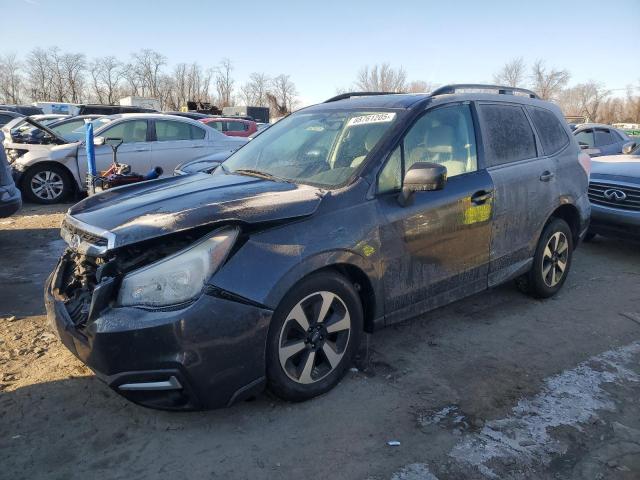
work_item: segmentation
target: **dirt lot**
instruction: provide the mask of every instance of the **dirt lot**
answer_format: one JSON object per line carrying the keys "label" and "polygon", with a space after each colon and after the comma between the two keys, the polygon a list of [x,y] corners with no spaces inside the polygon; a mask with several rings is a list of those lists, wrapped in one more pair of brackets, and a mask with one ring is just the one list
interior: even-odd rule
{"label": "dirt lot", "polygon": [[63,348],[47,327],[42,299],[43,284],[64,246],[57,233],[65,206],[44,208],[27,205],[18,216],[0,220],[0,473],[2,479],[167,478],[215,478],[234,479],[301,478],[422,480],[467,478],[604,479],[640,479],[640,246],[601,238],[578,249],[572,271],[563,291],[554,300],[538,301],[522,296],[510,283],[370,336],[365,340],[357,370],[353,369],[333,392],[304,404],[288,404],[263,393],[256,400],[218,411],[185,413],[158,412],[130,404],[108,389]]}

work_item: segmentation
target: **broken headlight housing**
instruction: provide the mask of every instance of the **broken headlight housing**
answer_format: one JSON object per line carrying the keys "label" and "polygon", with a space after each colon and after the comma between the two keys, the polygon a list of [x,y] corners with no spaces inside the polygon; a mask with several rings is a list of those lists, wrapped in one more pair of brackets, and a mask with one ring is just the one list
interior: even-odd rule
{"label": "broken headlight housing", "polygon": [[[21,149],[6,149],[6,152],[8,163],[11,164],[13,163],[25,154],[29,150]],[[2,148],[1,145],[0,148]]]}
{"label": "broken headlight housing", "polygon": [[215,272],[225,260],[239,233],[238,227],[228,227],[217,230],[186,248],[144,267],[129,273],[124,277],[118,294],[117,305],[124,306],[160,307],[183,303],[196,298],[201,292],[205,283]]}

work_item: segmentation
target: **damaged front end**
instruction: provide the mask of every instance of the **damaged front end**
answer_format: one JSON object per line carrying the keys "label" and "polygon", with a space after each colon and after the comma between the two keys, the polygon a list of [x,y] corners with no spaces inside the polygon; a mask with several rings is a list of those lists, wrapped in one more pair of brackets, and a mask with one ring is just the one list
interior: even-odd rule
{"label": "damaged front end", "polygon": [[[109,232],[88,228],[82,229],[68,217],[63,224],[61,232],[69,247],[62,256],[53,279],[52,292],[57,300],[62,301],[75,326],[81,329],[90,321],[94,319],[107,307],[130,306],[145,308],[181,308],[197,297],[209,276],[220,266],[230,247],[225,244],[226,250],[218,254],[207,267],[201,269],[199,278],[188,277],[174,278],[181,267],[176,265],[166,276],[174,277],[168,280],[164,278],[162,271],[151,278],[149,283],[131,281],[142,269],[148,271],[173,258],[176,263],[185,263],[185,259],[179,256],[186,250],[191,250],[208,238],[211,228],[197,228],[193,230],[146,241],[111,250],[114,238]],[[195,282],[189,286],[190,298],[175,296],[176,288],[172,281],[183,284]],[[234,232],[228,243],[233,243],[239,230],[234,227],[227,227],[213,232],[228,231]],[[123,281],[131,296],[125,300],[122,291]],[[145,290],[152,290],[153,301],[148,299],[149,295]],[[173,297],[162,290],[172,289]]]}
{"label": "damaged front end", "polygon": [[[240,229],[232,224],[204,226],[112,249],[109,234],[81,224],[68,215],[62,227],[62,235],[69,244],[45,288],[45,301],[49,319],[64,345],[118,393],[137,403],[154,408],[171,409],[215,408],[228,405],[262,388],[264,373],[264,343],[271,310],[210,294],[207,282],[238,243]],[[252,353],[248,356],[236,339],[238,334],[253,339]],[[223,380],[223,384],[212,387],[209,382]]]}

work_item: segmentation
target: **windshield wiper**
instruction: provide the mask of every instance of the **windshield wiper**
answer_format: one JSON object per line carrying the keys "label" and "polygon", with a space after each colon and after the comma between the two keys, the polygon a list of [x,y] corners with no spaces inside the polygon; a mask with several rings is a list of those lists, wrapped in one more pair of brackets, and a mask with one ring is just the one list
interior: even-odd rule
{"label": "windshield wiper", "polygon": [[279,181],[291,183],[287,180],[269,173],[257,170],[251,169],[238,169],[230,172],[233,173],[261,178],[262,178],[274,181]]}

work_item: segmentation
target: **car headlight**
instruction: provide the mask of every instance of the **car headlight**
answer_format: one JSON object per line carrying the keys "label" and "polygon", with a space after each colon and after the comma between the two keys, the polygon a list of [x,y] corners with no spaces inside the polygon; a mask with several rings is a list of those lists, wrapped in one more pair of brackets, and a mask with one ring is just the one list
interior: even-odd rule
{"label": "car headlight", "polygon": [[182,303],[195,298],[200,294],[206,281],[211,277],[226,258],[238,235],[240,229],[227,227],[216,231],[187,248],[142,268],[129,273],[123,278],[117,301],[119,306],[138,306],[159,307]]}

